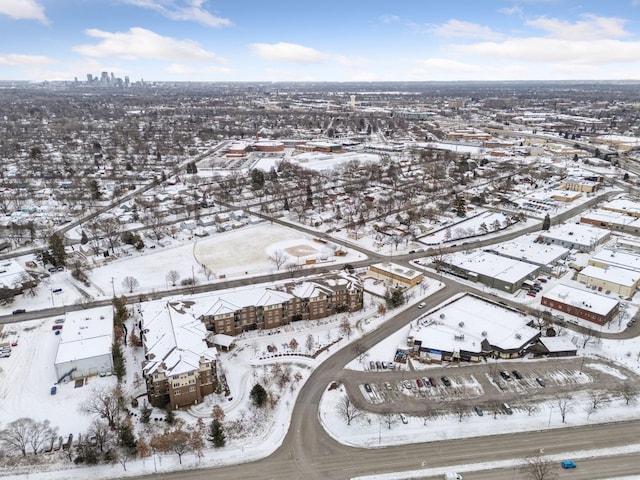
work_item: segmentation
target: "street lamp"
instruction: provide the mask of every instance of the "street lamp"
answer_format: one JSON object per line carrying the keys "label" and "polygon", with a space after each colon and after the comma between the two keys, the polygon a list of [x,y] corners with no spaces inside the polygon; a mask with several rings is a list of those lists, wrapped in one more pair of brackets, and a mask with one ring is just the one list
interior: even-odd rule
{"label": "street lamp", "polygon": [[548,424],[548,427],[550,427],[552,412],[554,407],[553,406],[552,404],[550,407],[550,412]]}

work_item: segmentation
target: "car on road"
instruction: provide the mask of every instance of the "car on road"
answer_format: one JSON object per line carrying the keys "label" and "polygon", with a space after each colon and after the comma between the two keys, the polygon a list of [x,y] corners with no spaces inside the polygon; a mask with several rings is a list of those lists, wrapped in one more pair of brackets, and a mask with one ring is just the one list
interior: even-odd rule
{"label": "car on road", "polygon": [[523,378],[519,371],[517,370],[513,370],[512,373],[513,377],[518,380],[521,380]]}
{"label": "car on road", "polygon": [[418,306],[419,309],[421,309],[425,307],[426,306],[425,303],[420,303]]}
{"label": "car on road", "polygon": [[448,387],[449,386],[451,386],[451,382],[449,378],[445,376],[441,376],[441,380],[444,385]]}
{"label": "car on road", "polygon": [[479,406],[475,406],[474,408],[475,412],[478,416],[483,416],[483,411]]}
{"label": "car on road", "polygon": [[500,371],[500,376],[505,380],[511,380],[511,377],[507,371]]}
{"label": "car on road", "polygon": [[545,387],[546,385],[546,384],[543,379],[542,379],[538,377],[537,376],[536,381],[541,387]]}
{"label": "car on road", "polygon": [[370,385],[368,384],[364,384],[364,387],[367,393],[371,393],[372,391],[372,389]]}
{"label": "car on road", "polygon": [[577,465],[575,461],[571,460],[563,460],[561,464],[563,469],[572,469],[577,467]]}
{"label": "car on road", "polygon": [[632,319],[627,322],[627,327],[632,327],[635,322],[635,321],[636,320]]}

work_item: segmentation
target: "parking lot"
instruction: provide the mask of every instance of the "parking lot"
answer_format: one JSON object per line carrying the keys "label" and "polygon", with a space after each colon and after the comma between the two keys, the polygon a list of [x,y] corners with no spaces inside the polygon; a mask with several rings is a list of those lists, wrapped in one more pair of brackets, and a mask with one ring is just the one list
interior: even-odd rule
{"label": "parking lot", "polygon": [[[532,361],[528,360],[493,362],[479,364],[430,368],[412,371],[402,370],[376,369],[365,372],[344,371],[343,380],[355,404],[363,410],[379,413],[389,410],[408,413],[419,414],[428,408],[446,413],[461,404],[471,409],[476,406],[484,410],[494,409],[506,401],[514,411],[529,411],[536,403],[555,398],[560,394],[584,390],[606,391],[614,395],[623,383],[619,373],[624,369],[618,365],[611,367],[604,361],[574,357]],[[631,379],[638,379],[633,372],[624,370],[623,375]]]}

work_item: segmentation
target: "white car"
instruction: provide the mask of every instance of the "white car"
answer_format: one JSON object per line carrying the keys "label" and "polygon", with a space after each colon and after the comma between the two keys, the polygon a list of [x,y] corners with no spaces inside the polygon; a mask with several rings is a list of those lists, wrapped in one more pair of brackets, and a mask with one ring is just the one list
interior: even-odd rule
{"label": "white car", "polygon": [[418,306],[419,309],[421,309],[425,307],[426,306],[425,303],[420,303]]}

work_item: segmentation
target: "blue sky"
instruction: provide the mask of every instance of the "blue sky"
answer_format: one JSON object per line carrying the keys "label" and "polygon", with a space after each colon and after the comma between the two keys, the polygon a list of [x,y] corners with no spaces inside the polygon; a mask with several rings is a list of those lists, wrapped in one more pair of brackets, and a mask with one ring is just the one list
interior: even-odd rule
{"label": "blue sky", "polygon": [[320,0],[0,0],[0,80],[85,79],[88,72],[98,76],[104,70],[132,80],[227,81],[378,81],[640,79],[640,0]]}

